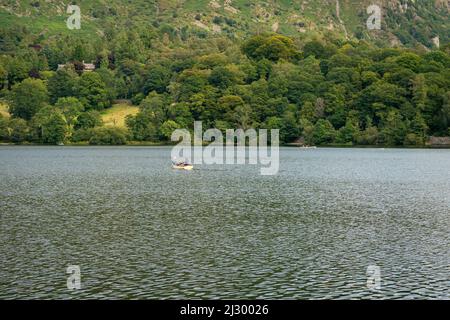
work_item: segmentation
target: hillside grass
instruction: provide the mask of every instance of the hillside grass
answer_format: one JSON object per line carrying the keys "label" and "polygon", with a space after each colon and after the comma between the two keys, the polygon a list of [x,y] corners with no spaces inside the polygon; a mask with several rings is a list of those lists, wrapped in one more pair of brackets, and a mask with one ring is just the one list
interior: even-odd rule
{"label": "hillside grass", "polygon": [[[115,126],[124,128],[126,127],[125,122],[125,118],[129,115],[135,115],[139,112],[139,108],[137,106],[133,106],[125,104],[116,104],[112,107],[102,112],[102,119],[105,126]],[[10,114],[8,110],[8,105],[3,102],[0,102],[0,113],[5,117],[9,118]]]}
{"label": "hillside grass", "polygon": [[67,28],[66,21],[70,15],[65,13],[52,15],[48,16],[35,14],[30,16],[22,15],[17,15],[0,10],[0,28],[5,29],[10,25],[14,25],[26,28],[30,30],[34,33],[50,36],[51,35],[65,35],[74,34],[83,37],[99,37],[99,30],[95,24],[92,21],[82,17],[81,22],[81,29],[77,30],[71,30]]}
{"label": "hillside grass", "polygon": [[[408,15],[395,8],[387,10],[387,5],[382,6],[386,16],[383,24],[386,32],[376,34],[367,32],[365,24],[368,15],[365,10],[373,1],[340,0],[340,16],[344,26],[336,18],[336,1],[318,0],[314,1],[294,0],[286,0],[253,2],[246,0],[231,0],[230,5],[239,11],[235,13],[225,9],[223,0],[215,0],[219,7],[215,9],[210,5],[211,0],[135,0],[131,1],[117,0],[102,1],[90,0],[76,1],[80,6],[82,15],[81,30],[69,30],[66,26],[66,21],[70,14],[66,12],[68,2],[60,0],[45,1],[25,0],[18,1],[12,0],[0,5],[0,30],[14,26],[25,27],[43,39],[68,35],[73,35],[81,39],[102,38],[106,30],[114,25],[120,29],[128,28],[131,21],[136,25],[144,26],[156,23],[162,28],[168,25],[176,29],[187,28],[195,34],[196,30],[194,16],[200,15],[201,22],[208,26],[212,36],[216,36],[213,30],[213,17],[220,16],[231,18],[237,23],[233,26],[222,25],[222,33],[229,32],[238,37],[245,37],[250,34],[272,31],[271,27],[275,22],[279,23],[279,31],[285,35],[303,38],[302,39],[331,34],[343,40],[343,27],[347,30],[350,38],[354,38],[356,31],[364,30],[365,40],[378,39],[390,44],[390,36],[402,35],[407,46],[415,45],[417,41],[430,47],[431,36],[439,35],[442,44],[449,42],[448,21],[448,8],[444,6],[445,0],[408,2]],[[294,22],[304,22],[306,33],[293,25]],[[335,26],[333,30],[327,30],[330,22]]]}
{"label": "hillside grass", "polygon": [[139,108],[137,106],[133,106],[125,104],[116,104],[110,108],[102,112],[102,119],[105,126],[112,126],[124,128],[126,127],[125,122],[125,118],[129,115],[135,115],[139,112]]}

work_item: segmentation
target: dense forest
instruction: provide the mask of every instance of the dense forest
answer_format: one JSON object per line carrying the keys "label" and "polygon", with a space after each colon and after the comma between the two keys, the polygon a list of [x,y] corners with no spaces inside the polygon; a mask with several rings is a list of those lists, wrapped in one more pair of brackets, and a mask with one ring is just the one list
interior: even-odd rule
{"label": "dense forest", "polygon": [[[176,127],[192,129],[195,120],[202,120],[204,128],[280,129],[280,138],[284,144],[299,141],[313,145],[357,145],[420,146],[425,144],[430,136],[450,136],[450,45],[444,44],[432,50],[420,46],[387,48],[363,39],[343,39],[330,34],[306,40],[273,32],[256,33],[240,38],[220,34],[210,35],[200,32],[175,32],[168,26],[155,26],[147,28],[141,24],[131,24],[126,28],[112,28],[101,37],[88,37],[84,32],[45,38],[20,25],[1,29],[0,40],[0,140],[4,142],[58,144],[62,143],[119,144],[143,142],[166,143]],[[138,112],[127,115],[124,125],[104,125],[102,114],[119,101],[139,107]],[[217,16],[214,23],[225,26],[234,24],[233,20]],[[95,64],[95,71],[86,70],[86,63]]]}

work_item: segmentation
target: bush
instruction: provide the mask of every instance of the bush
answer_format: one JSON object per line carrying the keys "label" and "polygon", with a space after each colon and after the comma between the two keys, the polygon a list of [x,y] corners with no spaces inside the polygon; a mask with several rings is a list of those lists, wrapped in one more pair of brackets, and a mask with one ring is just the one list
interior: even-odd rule
{"label": "bush", "polygon": [[215,16],[213,19],[213,23],[219,25],[220,25],[224,22],[224,18],[219,16]]}
{"label": "bush", "polygon": [[23,81],[19,84],[13,85],[10,96],[11,102],[10,111],[13,116],[25,119],[26,120],[30,120],[41,108],[47,104],[48,100],[48,93],[46,85],[44,81],[38,79],[34,79],[28,78]]}
{"label": "bush", "polygon": [[171,138],[172,133],[177,129],[181,128],[180,127],[175,121],[171,120],[167,120],[161,125],[160,130],[161,135],[163,139],[170,140]]}
{"label": "bush", "polygon": [[376,145],[378,142],[379,136],[379,132],[377,128],[373,126],[371,126],[364,130],[357,138],[357,143],[360,145]]}
{"label": "bush", "polygon": [[103,127],[99,128],[91,129],[91,136],[89,140],[89,144],[94,145],[123,145],[127,143],[127,133],[124,129],[113,127]]}
{"label": "bush", "polygon": [[8,119],[6,119],[0,112],[0,141],[7,141],[9,138]]}
{"label": "bush", "polygon": [[11,130],[10,140],[15,143],[20,143],[26,141],[29,136],[29,128],[26,121],[22,119],[18,118],[13,119],[9,121],[9,126]]}
{"label": "bush", "polygon": [[74,127],[76,130],[81,129],[88,129],[100,126],[103,124],[100,113],[96,111],[88,111],[90,112],[85,112],[78,116]]}
{"label": "bush", "polygon": [[316,124],[315,124],[313,132],[313,142],[318,145],[322,144],[331,143],[333,142],[336,135],[336,132],[333,126],[328,120],[321,119],[320,118]]}
{"label": "bush", "polygon": [[424,145],[424,139],[420,136],[414,133],[410,133],[406,135],[404,143],[405,146],[419,146]]}
{"label": "bush", "polygon": [[58,144],[64,141],[68,130],[67,124],[65,119],[61,111],[54,107],[48,106],[41,109],[32,119],[29,124],[31,131],[31,139],[36,142],[50,144]]}
{"label": "bush", "polygon": [[74,142],[80,142],[89,141],[92,136],[92,129],[79,129],[74,132],[71,138],[71,141]]}
{"label": "bush", "polygon": [[135,105],[139,105],[142,101],[143,100],[145,99],[145,95],[142,93],[138,93],[132,97],[131,100],[132,104]]}

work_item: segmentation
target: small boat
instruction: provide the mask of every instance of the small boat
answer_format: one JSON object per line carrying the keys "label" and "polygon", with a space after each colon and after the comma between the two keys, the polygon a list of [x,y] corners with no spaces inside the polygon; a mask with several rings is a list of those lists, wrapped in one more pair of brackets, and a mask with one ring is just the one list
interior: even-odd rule
{"label": "small boat", "polygon": [[317,149],[317,147],[315,146],[301,146],[300,149]]}
{"label": "small boat", "polygon": [[179,164],[172,164],[172,168],[174,169],[183,170],[193,170],[193,166],[194,165],[185,163],[181,163]]}
{"label": "small boat", "polygon": [[182,170],[193,170],[193,165],[189,163],[190,162],[186,159],[178,160],[177,159],[175,156],[172,160],[172,167],[173,169]]}

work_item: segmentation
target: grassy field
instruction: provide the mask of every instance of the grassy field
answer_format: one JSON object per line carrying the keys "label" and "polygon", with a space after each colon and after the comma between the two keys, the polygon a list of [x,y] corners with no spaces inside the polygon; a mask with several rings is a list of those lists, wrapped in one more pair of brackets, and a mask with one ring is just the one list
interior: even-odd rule
{"label": "grassy field", "polygon": [[134,115],[138,113],[139,109],[138,107],[125,104],[115,104],[112,108],[105,110],[102,114],[102,119],[105,126],[110,126],[125,127],[125,120],[126,116],[130,115]]}
{"label": "grassy field", "polygon": [[0,104],[0,114],[1,114],[6,117],[9,117],[10,115],[8,111],[8,107],[7,105],[2,103],[1,101]]}
{"label": "grassy field", "polygon": [[[130,115],[134,115],[138,113],[139,109],[138,107],[125,104],[115,104],[112,108],[105,110],[102,114],[102,119],[105,126],[112,126],[125,127],[125,120],[126,116]],[[0,114],[6,117],[10,117],[8,110],[8,106],[0,101]]]}

